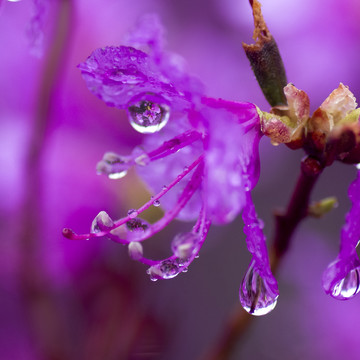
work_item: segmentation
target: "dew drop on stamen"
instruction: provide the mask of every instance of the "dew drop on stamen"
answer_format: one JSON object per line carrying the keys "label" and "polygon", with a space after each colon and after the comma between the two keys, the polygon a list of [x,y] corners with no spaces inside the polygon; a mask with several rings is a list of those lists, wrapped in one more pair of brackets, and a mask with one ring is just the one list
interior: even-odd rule
{"label": "dew drop on stamen", "polygon": [[153,203],[153,204],[155,207],[159,207],[160,205],[160,201],[159,200],[155,200]]}
{"label": "dew drop on stamen", "polygon": [[145,134],[149,134],[157,132],[161,130],[165,126],[169,119],[170,115],[170,108],[165,104],[159,104],[151,101],[145,100],[141,100],[128,107],[128,115],[130,123],[135,130],[141,133]]}
{"label": "dew drop on stamen", "polygon": [[127,215],[131,218],[133,219],[137,217],[138,215],[138,211],[134,209],[130,209],[129,211],[128,209]]}

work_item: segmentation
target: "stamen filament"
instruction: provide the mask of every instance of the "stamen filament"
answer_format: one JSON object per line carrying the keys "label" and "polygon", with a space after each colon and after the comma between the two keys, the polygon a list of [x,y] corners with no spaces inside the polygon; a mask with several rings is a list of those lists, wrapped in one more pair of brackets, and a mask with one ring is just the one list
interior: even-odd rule
{"label": "stamen filament", "polygon": [[[96,233],[78,234],[67,228],[63,229],[63,235],[72,240],[85,240],[90,238],[106,236],[110,231],[124,224],[128,221],[134,218],[154,204],[154,202],[158,200],[163,196],[186,176],[190,172],[203,161],[203,155],[202,155],[197,159],[180,174],[167,186],[162,189],[158,194],[151,198],[152,199],[138,209],[131,212],[131,214],[115,222],[112,227],[105,231],[101,231]],[[201,177],[197,170],[183,192],[183,196],[181,196],[179,201],[175,207],[171,210],[160,220],[152,226],[152,230],[150,231],[153,234],[159,231],[169,223],[181,210],[184,207],[200,184]],[[193,181],[192,181],[195,177],[197,186],[194,186]]]}

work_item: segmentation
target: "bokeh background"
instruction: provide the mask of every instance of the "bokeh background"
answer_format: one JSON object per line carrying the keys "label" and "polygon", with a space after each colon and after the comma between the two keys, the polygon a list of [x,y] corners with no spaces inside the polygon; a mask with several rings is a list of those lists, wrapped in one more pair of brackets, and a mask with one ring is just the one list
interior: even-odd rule
{"label": "bokeh background", "polygon": [[[145,272],[146,268],[128,258],[126,248],[106,240],[75,242],[64,239],[61,234],[62,227],[71,227],[78,232],[87,232],[94,217],[102,209],[116,219],[149,199],[149,193],[133,171],[123,180],[113,181],[95,174],[95,165],[107,150],[125,154],[142,141],[142,135],[133,132],[123,111],[108,107],[88,91],[76,67],[96,48],[108,45],[120,45],[124,36],[142,14],[155,12],[160,15],[167,30],[167,48],[183,56],[191,73],[195,74],[205,83],[208,96],[255,103],[264,110],[269,108],[257,85],[241,46],[242,41],[250,42],[253,29],[251,11],[247,0],[28,0],[12,2],[2,0],[0,7],[0,276],[0,351],[2,359],[34,360],[77,359],[198,359],[210,351],[224,331],[224,327],[238,303],[238,287],[250,260],[245,245],[241,219],[226,227],[212,227],[199,259],[192,264],[188,272],[172,280],[151,282]],[[321,287],[322,271],[337,254],[340,230],[350,203],[346,196],[348,186],[355,175],[355,169],[341,164],[335,164],[324,172],[313,194],[314,201],[333,194],[339,198],[339,207],[322,219],[309,219],[301,225],[277,275],[281,294],[276,309],[268,316],[255,319],[232,353],[230,359],[338,359],[344,356],[351,360],[360,358],[358,327],[360,320],[360,297],[344,302],[336,301],[325,295]],[[289,80],[309,94],[312,111],[316,108],[341,81],[360,99],[360,5],[358,0],[263,0],[263,13],[281,51]],[[286,205],[298,175],[301,151],[294,152],[283,146],[274,147],[264,138],[261,144],[262,175],[254,194],[257,210],[266,223],[265,230],[270,242],[273,228],[273,211]],[[176,223],[146,243],[145,252],[156,258],[167,257],[172,236],[190,224]],[[162,215],[158,208],[148,215],[150,220]],[[34,4],[42,11],[34,18]]]}

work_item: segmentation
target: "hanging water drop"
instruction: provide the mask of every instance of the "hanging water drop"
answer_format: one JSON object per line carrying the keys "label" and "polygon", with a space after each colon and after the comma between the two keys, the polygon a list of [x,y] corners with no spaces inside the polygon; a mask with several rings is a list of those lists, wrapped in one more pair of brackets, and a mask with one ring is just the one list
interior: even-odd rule
{"label": "hanging water drop", "polygon": [[128,107],[128,114],[130,123],[135,130],[141,133],[154,133],[160,130],[165,126],[169,119],[170,113],[170,108],[165,104],[160,103],[148,100],[141,100],[136,102]]}
{"label": "hanging water drop", "polygon": [[355,268],[348,273],[346,277],[341,280],[336,284],[335,285],[330,295],[335,298],[339,300],[346,300],[351,298],[355,296],[360,290],[360,268]]}
{"label": "hanging water drop", "polygon": [[155,200],[153,203],[153,204],[155,207],[159,207],[161,205],[159,200]]}
{"label": "hanging water drop", "polygon": [[271,290],[271,288],[265,279],[262,278],[258,272],[255,266],[255,262],[252,261],[243,280],[241,284],[239,293],[241,305],[249,314],[257,316],[265,315],[272,311],[275,307],[277,302],[278,294],[277,292]]}

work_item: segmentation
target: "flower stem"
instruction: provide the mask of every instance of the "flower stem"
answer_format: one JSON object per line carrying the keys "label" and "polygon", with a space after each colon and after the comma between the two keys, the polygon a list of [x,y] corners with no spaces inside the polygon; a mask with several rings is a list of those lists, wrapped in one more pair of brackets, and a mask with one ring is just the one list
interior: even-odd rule
{"label": "flower stem", "polygon": [[[315,159],[307,156],[302,162],[300,175],[289,203],[285,212],[275,214],[276,225],[274,239],[270,251],[270,260],[272,272],[275,274],[284,255],[289,247],[292,236],[300,222],[308,215],[308,208],[311,193],[324,167]],[[235,347],[256,317],[250,315],[237,304],[233,310],[218,341],[202,359],[205,360],[224,360],[228,359]]]}

